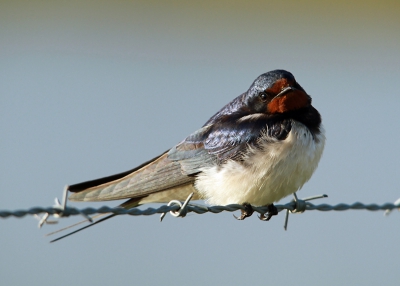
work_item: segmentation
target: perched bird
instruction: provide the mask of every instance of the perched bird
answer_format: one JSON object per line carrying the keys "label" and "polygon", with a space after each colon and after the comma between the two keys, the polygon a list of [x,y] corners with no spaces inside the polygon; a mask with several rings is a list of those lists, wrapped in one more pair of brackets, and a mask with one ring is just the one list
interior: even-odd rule
{"label": "perched bird", "polygon": [[[311,98],[297,82],[290,72],[283,70],[274,70],[261,75],[253,82],[248,90],[226,105],[206,122],[203,126],[171,149],[157,157],[131,170],[118,174],[69,186],[68,190],[73,193],[68,198],[73,201],[99,201],[129,199],[120,207],[131,208],[145,203],[160,202],[168,202],[173,199],[183,200],[194,191],[194,199],[204,199],[211,205],[243,204],[245,208],[239,219],[244,219],[253,213],[251,206],[268,206],[268,215],[261,218],[265,220],[278,213],[273,203],[297,191],[308,181],[318,165],[324,148],[325,137],[320,114],[311,104]],[[111,215],[101,220],[112,217]]]}

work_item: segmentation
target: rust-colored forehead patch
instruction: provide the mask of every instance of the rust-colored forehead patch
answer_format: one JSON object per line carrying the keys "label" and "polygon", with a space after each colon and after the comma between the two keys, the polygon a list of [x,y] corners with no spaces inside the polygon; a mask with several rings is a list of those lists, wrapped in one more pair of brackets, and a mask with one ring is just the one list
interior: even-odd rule
{"label": "rust-colored forehead patch", "polygon": [[310,99],[309,97],[304,91],[300,90],[294,90],[282,96],[277,97],[273,99],[272,100],[268,105],[267,108],[268,108],[268,112],[273,113],[282,113],[295,110],[300,109],[309,105],[310,103]]}
{"label": "rust-colored forehead patch", "polygon": [[289,83],[288,79],[284,78],[280,78],[282,79],[279,79],[274,83],[272,87],[267,89],[266,91],[270,93],[275,94],[275,95],[282,91],[284,88],[289,86],[293,83],[290,81]]}

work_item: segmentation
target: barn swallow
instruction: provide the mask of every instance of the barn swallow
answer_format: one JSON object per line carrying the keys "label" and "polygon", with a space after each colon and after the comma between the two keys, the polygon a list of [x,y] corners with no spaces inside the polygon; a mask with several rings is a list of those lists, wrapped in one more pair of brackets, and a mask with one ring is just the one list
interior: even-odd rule
{"label": "barn swallow", "polygon": [[[194,199],[203,199],[212,205],[243,204],[245,209],[238,219],[242,220],[253,213],[251,206],[268,206],[268,213],[260,218],[266,220],[278,213],[273,203],[299,190],[310,178],[319,163],[325,145],[325,137],[320,114],[311,104],[311,98],[297,82],[290,72],[283,70],[274,70],[261,75],[253,82],[248,90],[234,99],[214,115],[199,129],[169,150],[133,169],[114,175],[69,186],[68,190],[72,193],[68,198],[73,201],[100,201],[129,199],[119,206],[127,209],[147,203],[159,203],[168,202],[173,199],[184,200],[190,193],[194,193]],[[100,222],[115,215],[111,215],[97,222]]]}

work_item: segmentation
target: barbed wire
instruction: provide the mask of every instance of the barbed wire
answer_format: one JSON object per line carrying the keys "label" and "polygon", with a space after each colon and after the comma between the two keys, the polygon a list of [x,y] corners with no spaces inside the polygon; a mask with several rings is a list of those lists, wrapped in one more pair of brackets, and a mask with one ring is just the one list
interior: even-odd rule
{"label": "barbed wire", "polygon": [[[2,218],[15,217],[20,218],[28,215],[32,215],[46,213],[53,215],[55,214],[64,217],[86,214],[87,215],[110,213],[117,215],[126,215],[139,216],[143,215],[147,216],[157,214],[172,212],[180,209],[179,205],[164,205],[157,208],[148,208],[143,210],[138,208],[133,208],[128,210],[121,208],[112,208],[105,206],[98,208],[88,208],[80,209],[69,207],[63,210],[53,207],[49,207],[45,208],[41,207],[34,207],[27,210],[18,210],[12,211],[4,210],[0,210],[0,217]],[[335,205],[324,204],[316,205],[307,202],[305,210],[331,211],[364,210],[373,211],[386,210],[391,210],[400,208],[400,206],[392,203],[386,203],[381,205],[375,204],[366,204],[358,202],[351,204],[342,203]],[[219,213],[225,211],[232,212],[245,209],[242,205],[233,204],[224,206],[205,206],[194,204],[188,204],[187,208],[187,212],[193,212],[199,214],[203,214],[208,212],[215,213]],[[283,205],[275,205],[278,211],[287,210],[292,212],[296,210],[296,206],[291,202]],[[261,214],[268,210],[264,207],[253,207],[253,210]]]}
{"label": "barbed wire", "polygon": [[[65,190],[62,205],[56,198],[56,205],[47,208],[39,207],[34,207],[27,210],[18,210],[12,211],[4,210],[0,210],[0,218],[16,217],[19,218],[29,215],[36,215],[44,213],[45,215],[41,220],[39,227],[45,223],[55,223],[46,220],[51,215],[58,217],[65,217],[77,215],[83,215],[87,220],[92,221],[89,215],[98,214],[130,215],[135,216],[161,214],[161,221],[166,213],[170,212],[170,214],[176,217],[184,217],[187,213],[192,212],[198,214],[203,214],[208,212],[215,213],[220,213],[224,211],[232,212],[245,209],[244,205],[234,204],[223,206],[208,206],[190,203],[189,202],[193,194],[190,195],[184,203],[174,200],[167,205],[163,205],[157,208],[152,208],[142,209],[136,208],[126,209],[119,207],[112,208],[105,206],[98,208],[90,208],[78,209],[74,207],[66,207],[67,191]],[[351,204],[340,203],[336,205],[323,204],[315,205],[308,201],[327,197],[327,195],[320,195],[302,199],[298,199],[294,192],[294,199],[289,203],[282,205],[275,205],[278,211],[286,210],[287,216],[285,222],[285,228],[286,230],[288,216],[289,212],[294,213],[300,213],[311,210],[326,211],[366,210],[373,211],[385,210],[385,215],[394,209],[400,209],[400,199],[393,203],[386,203],[381,205],[375,204],[366,204],[359,202]],[[252,207],[254,211],[262,215],[268,212],[268,207]]]}

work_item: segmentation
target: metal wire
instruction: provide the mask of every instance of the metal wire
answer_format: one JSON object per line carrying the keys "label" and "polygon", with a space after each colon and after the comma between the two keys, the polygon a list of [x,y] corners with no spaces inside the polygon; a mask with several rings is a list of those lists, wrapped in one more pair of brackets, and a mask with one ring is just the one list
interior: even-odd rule
{"label": "metal wire", "polygon": [[[160,221],[162,221],[168,211],[173,217],[185,217],[188,212],[193,212],[199,214],[203,214],[208,212],[215,213],[219,213],[223,211],[233,212],[239,210],[246,210],[243,205],[234,204],[223,206],[206,206],[189,203],[194,193],[189,195],[184,203],[176,200],[169,201],[168,205],[164,205],[158,208],[148,208],[143,210],[138,208],[133,208],[128,210],[120,207],[112,208],[105,206],[96,209],[92,208],[79,209],[67,206],[68,186],[64,186],[62,203],[56,198],[54,207],[44,208],[38,207],[27,210],[18,210],[14,211],[0,210],[0,218],[16,217],[20,218],[29,215],[34,215],[39,221],[39,229],[44,223],[51,224],[57,223],[57,221],[50,221],[48,216],[61,217],[67,217],[73,215],[82,215],[86,220],[90,221],[92,225],[107,219],[115,215],[131,215],[135,216],[161,214]],[[300,200],[294,192],[292,201],[284,205],[277,205],[275,206],[278,211],[286,210],[284,229],[287,230],[289,213],[302,213],[307,210],[332,211],[359,210],[367,210],[372,211],[385,210],[385,215],[387,215],[394,209],[400,209],[400,199],[392,203],[387,203],[382,205],[372,204],[367,205],[359,202],[354,203],[350,205],[341,203],[333,206],[326,204],[314,205],[308,201],[328,197],[325,194],[301,199]],[[264,214],[268,213],[268,207],[254,207],[253,205],[252,209],[260,214],[259,219],[264,220]],[[94,223],[90,215],[96,214],[100,217],[102,213],[110,215]],[[87,226],[67,235],[74,233],[87,227]],[[43,213],[42,217],[37,215]]]}
{"label": "metal wire", "polygon": [[[215,213],[219,213],[223,211],[233,212],[239,210],[246,210],[243,205],[234,204],[223,206],[206,206],[189,203],[194,193],[189,195],[184,203],[176,200],[169,201],[168,205],[164,205],[158,208],[148,208],[143,210],[138,208],[133,208],[128,210],[120,207],[112,208],[105,206],[96,209],[92,208],[78,209],[67,206],[68,186],[65,186],[63,194],[63,204],[56,198],[54,207],[44,208],[38,207],[27,210],[20,210],[12,211],[0,210],[0,218],[17,217],[19,218],[28,215],[34,215],[39,221],[39,228],[45,224],[53,224],[58,222],[49,220],[49,216],[60,217],[67,217],[73,215],[80,215],[84,216],[86,220],[92,223],[75,231],[51,241],[52,242],[56,241],[116,215],[131,215],[135,216],[161,214],[160,221],[162,221],[168,211],[173,217],[185,217],[188,212],[193,212],[199,214],[203,214],[208,212]],[[286,214],[284,224],[284,229],[287,230],[289,215],[291,213],[302,213],[307,210],[332,211],[359,210],[367,210],[372,211],[385,210],[385,215],[387,215],[394,209],[400,209],[400,199],[393,203],[387,203],[382,205],[374,204],[365,204],[358,202],[351,204],[346,204],[330,205],[326,204],[314,205],[308,201],[328,197],[325,194],[302,199],[298,199],[296,193],[293,193],[294,199],[290,202],[284,205],[277,205],[275,206],[278,211],[286,210]],[[260,214],[259,219],[264,220],[264,214],[268,213],[268,207],[254,207],[253,205],[252,209]],[[108,216],[95,222],[92,219],[89,215],[98,214],[92,218],[108,214]],[[81,223],[76,224],[51,233],[49,235],[68,229]],[[41,217],[37,215],[41,213],[45,214]]]}
{"label": "metal wire", "polygon": [[[157,208],[149,208],[145,209],[133,208],[128,210],[121,208],[112,208],[105,206],[98,208],[90,208],[78,209],[71,207],[65,207],[65,209],[61,209],[56,207],[49,207],[45,208],[41,207],[34,207],[27,210],[16,210],[12,211],[4,210],[0,210],[0,218],[16,217],[19,218],[29,215],[34,215],[43,213],[47,213],[53,215],[58,215],[64,217],[75,215],[88,215],[108,213],[119,215],[130,215],[135,216],[160,214],[172,211],[178,211],[181,207],[178,205],[164,205]],[[305,204],[305,210],[332,211],[360,210],[377,211],[382,210],[389,211],[400,208],[400,204],[386,203],[381,205],[375,204],[364,204],[360,202],[356,202],[352,204],[346,204],[342,203],[335,205],[321,204],[317,205],[307,202]],[[203,214],[208,212],[215,213],[219,213],[225,211],[232,212],[244,209],[242,205],[233,204],[224,206],[205,206],[189,203],[187,206],[187,212],[193,212],[199,214]],[[275,205],[278,211],[287,210],[294,212],[296,211],[296,202],[291,202],[283,205]],[[262,214],[267,211],[267,207],[253,207],[254,211]],[[299,201],[306,201],[304,199]]]}

